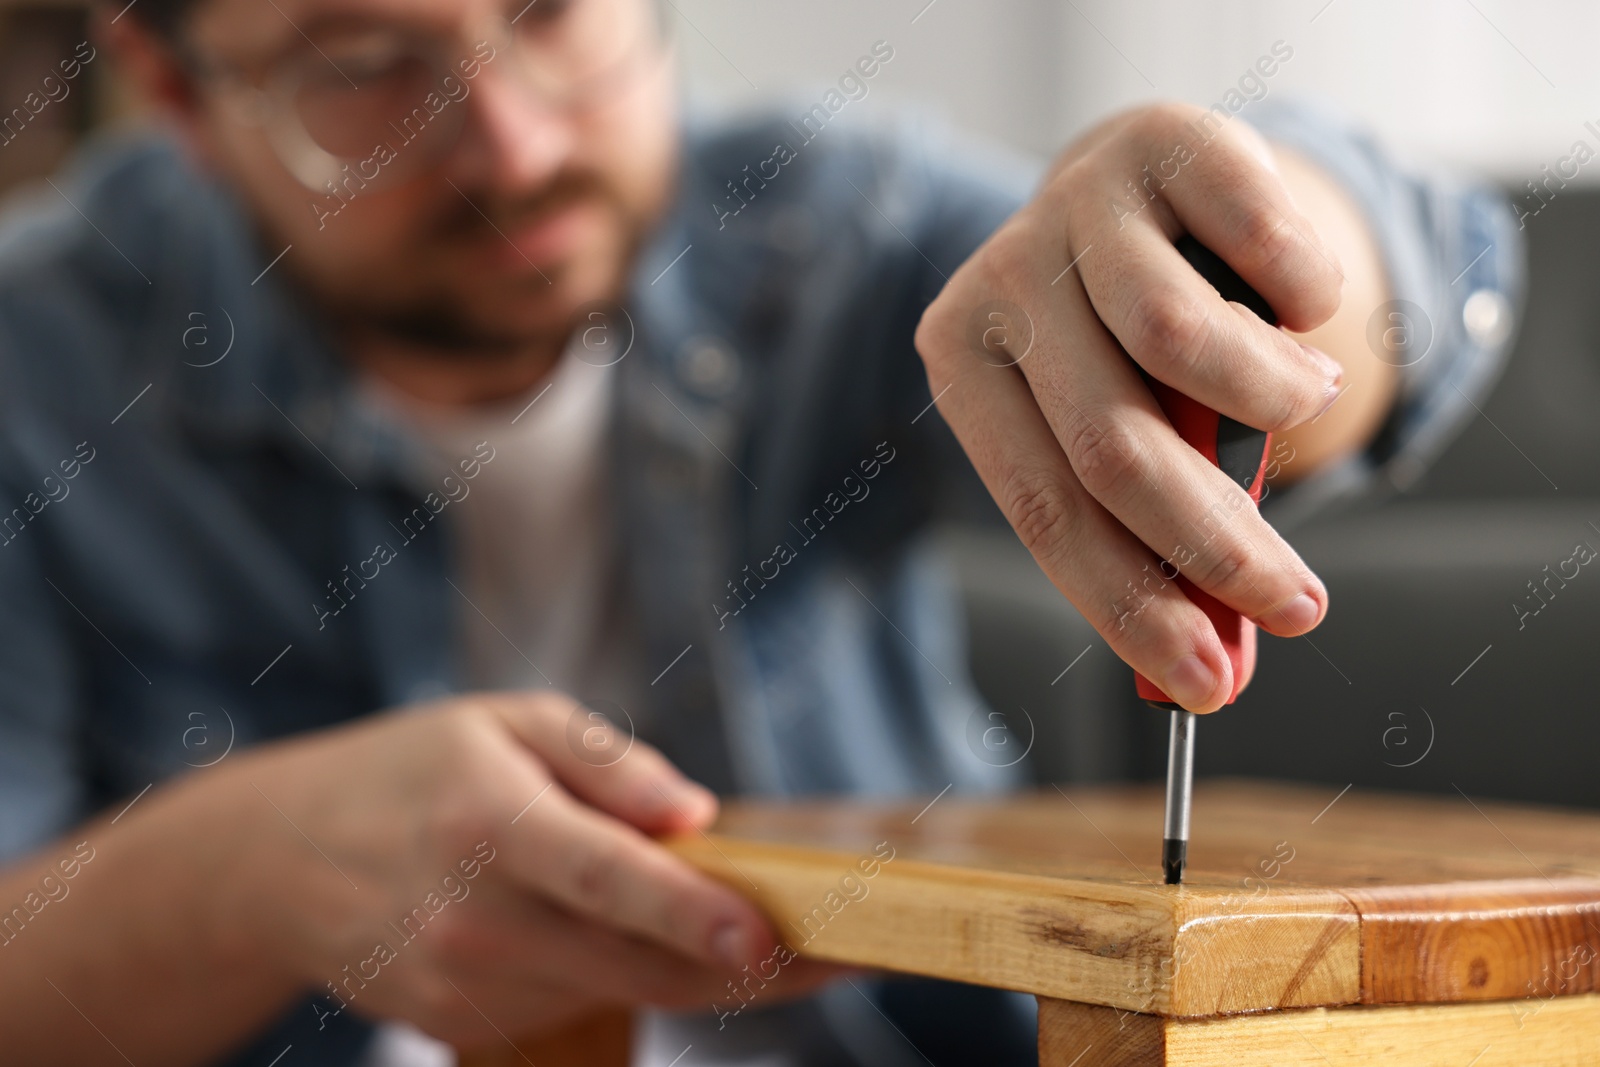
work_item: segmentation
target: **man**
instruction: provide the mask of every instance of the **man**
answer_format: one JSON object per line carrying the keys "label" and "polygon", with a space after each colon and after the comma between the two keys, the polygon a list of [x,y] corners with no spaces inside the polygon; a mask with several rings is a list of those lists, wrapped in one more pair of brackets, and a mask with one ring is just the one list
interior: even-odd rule
{"label": "man", "polygon": [[[1162,418],[1139,371],[1290,443],[1295,494],[1332,493],[1428,458],[1494,369],[1499,350],[1461,314],[1470,293],[1515,297],[1515,238],[1491,198],[1418,185],[1323,119],[1252,114],[1270,143],[1228,108],[1146,107],[1109,120],[1065,150],[1030,197],[1014,169],[956,165],[906,136],[852,134],[839,90],[794,121],[679,130],[670,52],[648,0],[274,0],[145,0],[105,24],[111,50],[170,121],[170,133],[104,144],[11,216],[0,243],[0,483],[9,509],[0,554],[0,805],[2,1041],[19,1063],[274,1063],[361,1063],[381,1019],[466,1047],[549,1031],[608,1003],[688,1009],[701,1056],[732,1048],[808,1062],[888,1062],[876,1007],[847,985],[790,1009],[730,999],[730,979],[782,950],[754,907],[673,859],[651,836],[709,825],[719,794],[1005,788],[963,740],[978,703],[965,680],[952,600],[918,534],[977,475],[1043,568],[1118,654],[1193,710],[1215,711],[1239,684],[1208,622],[1174,583],[1147,580],[1167,564],[1278,636],[1308,632],[1327,610],[1325,589],[1228,479],[1186,448]],[[1287,333],[1222,300],[1173,250],[1185,231],[1226,259],[1274,308]],[[1368,325],[1391,297],[1428,309],[1434,341],[1423,362],[1376,358]],[[832,976],[795,960],[771,996],[798,997]],[[862,49],[855,86],[894,62],[887,41]]]}

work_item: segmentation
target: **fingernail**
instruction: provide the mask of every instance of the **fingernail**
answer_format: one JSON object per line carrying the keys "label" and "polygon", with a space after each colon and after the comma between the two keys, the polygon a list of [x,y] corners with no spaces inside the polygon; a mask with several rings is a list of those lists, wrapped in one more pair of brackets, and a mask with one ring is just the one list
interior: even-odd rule
{"label": "fingernail", "polygon": [[1302,593],[1277,610],[1275,614],[1292,629],[1299,631],[1309,630],[1316,624],[1321,613],[1321,608],[1315,599],[1309,595]]}
{"label": "fingernail", "polygon": [[693,822],[699,823],[709,820],[716,812],[718,805],[717,797],[707,789],[691,782],[685,782],[678,788],[676,798],[678,804]]}
{"label": "fingernail", "polygon": [[742,929],[734,924],[724,924],[715,931],[710,942],[714,957],[732,969],[737,970],[748,961],[747,939]]}
{"label": "fingernail", "polygon": [[1323,404],[1309,422],[1314,423],[1329,411],[1345,390],[1345,386],[1340,382],[1335,382],[1328,386]]}
{"label": "fingernail", "polygon": [[1216,688],[1218,677],[1202,660],[1192,654],[1179,660],[1168,670],[1163,679],[1162,687],[1169,697],[1187,707],[1203,704]]}
{"label": "fingernail", "polygon": [[669,778],[651,783],[651,787],[642,792],[650,808],[659,818],[669,820],[680,818],[698,826],[706,823],[715,813],[717,804],[715,796],[697,784],[686,780]]}
{"label": "fingernail", "polygon": [[1312,346],[1302,344],[1301,347],[1318,367],[1331,387],[1338,387],[1343,382],[1344,374],[1343,365],[1324,352]]}

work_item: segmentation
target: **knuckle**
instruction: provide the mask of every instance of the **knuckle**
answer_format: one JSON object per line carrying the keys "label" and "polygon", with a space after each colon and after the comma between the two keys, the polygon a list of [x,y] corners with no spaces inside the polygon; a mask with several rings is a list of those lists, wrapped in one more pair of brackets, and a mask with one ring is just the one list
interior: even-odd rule
{"label": "knuckle", "polygon": [[1101,601],[1097,600],[1084,613],[1085,618],[1115,653],[1127,663],[1137,666],[1140,660],[1142,646],[1135,638],[1136,630],[1143,618],[1136,604],[1129,604],[1124,590],[1114,590]]}
{"label": "knuckle", "polygon": [[1000,294],[1015,300],[1032,288],[1039,272],[1036,235],[1029,228],[1012,219],[986,241],[975,258],[981,291],[991,296]]}
{"label": "knuckle", "polygon": [[[1063,262],[1071,262],[1080,255],[1086,255],[1087,250],[1078,248],[1079,243],[1092,246],[1098,237],[1105,239],[1105,232],[1120,229],[1115,212],[1107,211],[1103,199],[1086,192],[1103,184],[1103,179],[1092,170],[1096,161],[1087,157],[1072,162],[1054,177],[1051,184],[1059,199],[1063,222],[1063,246],[1069,254]],[[1069,279],[1081,279],[1082,271],[1074,270],[1056,286],[1065,285]]]}
{"label": "knuckle", "polygon": [[1239,226],[1239,251],[1246,260],[1261,269],[1271,269],[1278,266],[1301,245],[1301,237],[1288,217],[1265,203],[1245,211]]}
{"label": "knuckle", "polygon": [[619,847],[609,844],[586,847],[574,860],[570,888],[586,910],[607,914],[614,911],[621,895],[624,863]]}
{"label": "knuckle", "polygon": [[1074,470],[1086,491],[1103,503],[1109,504],[1125,496],[1140,473],[1138,458],[1143,446],[1122,422],[1103,416],[1099,421],[1088,417],[1069,444],[1067,451]]}
{"label": "knuckle", "polygon": [[1202,557],[1198,571],[1194,576],[1195,583],[1212,590],[1233,593],[1253,590],[1254,584],[1250,577],[1255,568],[1256,555],[1243,540],[1230,537],[1224,541],[1213,551]]}
{"label": "knuckle", "polygon": [[686,916],[679,903],[684,895],[681,891],[669,887],[661,880],[657,880],[648,894],[641,894],[635,905],[639,924],[652,935],[667,944],[679,945],[693,952],[699,948],[699,941],[694,932],[696,924]]}
{"label": "knuckle", "polygon": [[924,363],[926,368],[931,372],[939,357],[938,339],[942,334],[942,311],[945,298],[942,294],[926,307],[920,317],[913,336],[913,346]]}
{"label": "knuckle", "polygon": [[1249,397],[1245,421],[1256,428],[1276,433],[1288,430],[1314,417],[1327,401],[1327,380],[1321,372],[1311,366],[1298,343],[1282,330],[1264,324],[1250,312],[1238,310],[1234,317],[1240,328],[1237,351],[1243,367],[1239,380],[1265,383],[1258,388],[1236,388],[1235,398],[1241,401]]}
{"label": "knuckle", "polygon": [[972,324],[991,303],[1013,301],[1026,305],[1028,295],[1036,290],[1041,273],[1037,237],[1030,224],[1012,220],[1003,225],[956,271],[939,295],[925,308],[913,335],[913,344],[931,377],[949,381],[960,361],[965,359],[971,344]]}
{"label": "knuckle", "polygon": [[471,703],[461,707],[458,713],[450,715],[439,724],[438,736],[432,739],[433,758],[454,774],[463,776],[465,780],[476,780],[486,761],[497,761],[501,750],[499,743],[503,730],[492,709],[486,705]]}
{"label": "knuckle", "polygon": [[1313,416],[1325,401],[1328,382],[1323,373],[1309,365],[1299,343],[1280,330],[1268,327],[1264,341],[1258,348],[1268,366],[1288,379],[1287,388],[1270,390],[1275,400],[1264,415],[1277,421],[1261,428],[1271,431],[1286,430]]}
{"label": "knuckle", "polygon": [[1327,402],[1326,385],[1319,381],[1315,381],[1298,389],[1287,390],[1272,415],[1272,420],[1262,428],[1275,433],[1285,432],[1314,418]]}
{"label": "knuckle", "polygon": [[646,741],[635,737],[629,749],[629,755],[632,762],[630,770],[640,776],[648,785],[651,800],[660,800],[660,795],[655,785],[665,779],[675,779],[680,776],[676,767],[662,751]]}
{"label": "knuckle", "polygon": [[555,724],[564,724],[580,706],[579,702],[569,695],[555,690],[540,690],[527,695],[528,705],[535,716]]}
{"label": "knuckle", "polygon": [[1006,511],[1012,525],[1026,548],[1037,557],[1049,557],[1065,536],[1070,512],[1067,493],[1053,478],[1020,486],[1010,495]]}
{"label": "knuckle", "polygon": [[960,294],[954,291],[958,284],[953,282],[924,310],[913,337],[913,344],[931,378],[935,375],[947,376],[947,369],[961,344],[961,321],[957,305],[961,300]]}
{"label": "knuckle", "polygon": [[429,806],[424,818],[427,838],[452,855],[477,843],[499,835],[501,811],[516,803],[513,797],[496,798],[489,795],[486,782],[493,780],[487,776],[468,773],[462,775],[458,784],[441,791]]}
{"label": "knuckle", "polygon": [[1136,128],[1146,137],[1161,140],[1183,130],[1185,124],[1191,121],[1202,110],[1196,106],[1176,101],[1159,101],[1141,109],[1134,120]]}
{"label": "knuckle", "polygon": [[617,801],[629,810],[640,813],[635,817],[669,819],[675,815],[681,818],[689,817],[683,807],[662,787],[682,778],[664,757],[652,758],[638,751],[636,746],[617,766],[624,776],[616,792]]}
{"label": "knuckle", "polygon": [[1197,364],[1209,338],[1211,326],[1206,309],[1194,301],[1173,291],[1157,290],[1142,296],[1135,309],[1135,321],[1140,324],[1135,342],[1136,351],[1147,358],[1154,357],[1172,366],[1189,369]]}
{"label": "knuckle", "polygon": [[697,951],[710,943],[713,921],[707,915],[708,908],[707,901],[690,887],[684,886],[664,891],[656,904],[656,920],[659,928],[669,940]]}

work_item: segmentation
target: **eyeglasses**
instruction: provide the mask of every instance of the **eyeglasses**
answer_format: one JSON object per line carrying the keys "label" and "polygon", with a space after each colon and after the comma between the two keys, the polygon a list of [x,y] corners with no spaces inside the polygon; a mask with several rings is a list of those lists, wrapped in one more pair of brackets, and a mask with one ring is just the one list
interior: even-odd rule
{"label": "eyeglasses", "polygon": [[513,19],[491,19],[472,36],[452,41],[397,27],[365,26],[323,34],[247,73],[238,66],[210,63],[190,52],[189,67],[199,78],[229,89],[244,120],[261,127],[285,167],[309,190],[325,191],[356,174],[363,186],[399,184],[440,162],[457,143],[468,115],[464,102],[486,69],[515,83],[550,107],[569,110],[592,106],[627,84],[666,43],[655,6],[639,0],[534,0]]}

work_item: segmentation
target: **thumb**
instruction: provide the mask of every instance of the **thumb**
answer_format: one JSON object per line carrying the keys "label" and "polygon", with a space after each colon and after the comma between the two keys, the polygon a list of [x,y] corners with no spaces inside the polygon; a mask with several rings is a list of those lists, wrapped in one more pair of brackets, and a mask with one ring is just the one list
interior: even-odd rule
{"label": "thumb", "polygon": [[619,705],[603,709],[586,705],[559,693],[501,694],[493,698],[493,708],[513,735],[545,762],[561,785],[578,798],[650,835],[706,829],[716,820],[719,801],[709,790],[686,777],[654,747],[634,737],[632,721]]}

